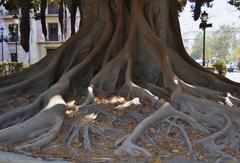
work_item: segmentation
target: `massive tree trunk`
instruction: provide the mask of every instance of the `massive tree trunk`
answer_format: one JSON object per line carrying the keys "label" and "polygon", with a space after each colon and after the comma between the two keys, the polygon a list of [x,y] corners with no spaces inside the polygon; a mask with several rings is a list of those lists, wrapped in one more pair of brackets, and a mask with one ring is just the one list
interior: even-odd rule
{"label": "massive tree trunk", "polygon": [[[82,105],[76,107],[76,112],[93,103],[94,95],[99,94],[119,93],[130,98],[139,97],[141,102],[146,100],[150,102],[152,107],[157,111],[138,125],[129,137],[123,140],[121,145],[116,153],[126,152],[132,155],[144,154],[151,157],[149,152],[135,144],[145,132],[149,128],[163,122],[168,122],[177,125],[185,133],[183,128],[174,122],[180,120],[210,135],[197,141],[210,151],[221,153],[220,146],[216,144],[216,140],[221,144],[239,148],[239,117],[240,113],[239,105],[240,85],[213,73],[201,67],[190,58],[183,47],[178,19],[178,14],[176,0],[90,0],[82,0],[82,25],[77,33],[75,34],[54,52],[30,68],[14,75],[3,77],[0,81],[0,92],[1,102],[26,93],[32,94],[37,97],[33,102],[0,116],[0,144],[6,144],[21,143],[18,148],[41,146],[47,144],[57,136],[64,120],[65,114],[65,99],[74,89],[85,88],[86,98]],[[68,144],[71,144],[79,129],[79,125],[84,125],[85,138],[87,134],[88,125],[75,123],[70,132]],[[91,150],[91,145],[86,141],[85,148]],[[210,132],[209,128],[216,128],[216,133]],[[192,145],[188,140],[190,150]],[[186,134],[185,139],[189,140]]]}

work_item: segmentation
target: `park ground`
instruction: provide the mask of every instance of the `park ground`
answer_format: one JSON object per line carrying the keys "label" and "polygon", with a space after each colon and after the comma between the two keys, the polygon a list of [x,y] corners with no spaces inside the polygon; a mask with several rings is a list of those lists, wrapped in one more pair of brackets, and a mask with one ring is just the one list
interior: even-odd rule
{"label": "park ground", "polygon": [[234,72],[228,72],[226,75],[227,79],[228,77],[229,79],[234,81],[240,83],[240,71],[236,71]]}
{"label": "park ground", "polygon": [[[166,123],[163,123],[155,127],[149,129],[144,135],[138,145],[148,150],[153,156],[153,158],[147,158],[143,156],[140,156],[136,158],[129,157],[128,155],[116,155],[115,151],[118,147],[115,143],[123,137],[131,133],[139,122],[154,112],[150,107],[147,101],[140,103],[138,98],[130,99],[114,95],[104,96],[96,96],[95,101],[98,112],[96,115],[96,110],[92,111],[88,109],[80,111],[80,115],[77,120],[73,115],[74,106],[81,104],[85,97],[83,95],[84,91],[80,91],[69,94],[69,99],[74,99],[70,96],[74,96],[75,101],[68,101],[66,109],[66,118],[59,135],[49,144],[42,147],[27,149],[19,151],[14,148],[19,144],[8,146],[4,146],[5,151],[23,154],[25,155],[20,157],[10,154],[3,153],[4,157],[14,159],[15,156],[17,160],[24,157],[22,162],[26,163],[26,156],[41,158],[48,160],[53,160],[57,158],[64,160],[78,162],[150,162],[157,163],[164,160],[164,162],[179,163],[181,159],[183,163],[194,162],[212,162],[222,157],[222,156],[209,153],[208,151],[204,150],[202,146],[197,144],[193,144],[193,155],[189,153],[189,150],[184,138],[179,129]],[[91,139],[92,151],[86,151],[84,148],[83,139],[83,135],[80,136],[80,140],[69,146],[67,144],[66,139],[72,123],[75,121],[81,121],[87,118],[90,122],[90,126],[100,129],[101,132],[90,132],[89,134]],[[5,101],[5,103],[1,103],[1,115],[8,111],[12,110],[16,105],[25,105],[31,102],[35,98],[34,95],[25,94]],[[208,135],[194,129],[190,126],[186,126],[186,130],[190,140],[192,142]],[[240,151],[234,150],[226,146],[225,145],[224,152],[234,156],[240,160]],[[240,73],[234,73],[226,74],[231,76],[235,76],[237,80]],[[132,102],[125,103],[130,100]],[[0,160],[1,158],[1,151],[0,153]],[[32,158],[30,158],[30,163]],[[31,162],[36,162],[36,160]]]}

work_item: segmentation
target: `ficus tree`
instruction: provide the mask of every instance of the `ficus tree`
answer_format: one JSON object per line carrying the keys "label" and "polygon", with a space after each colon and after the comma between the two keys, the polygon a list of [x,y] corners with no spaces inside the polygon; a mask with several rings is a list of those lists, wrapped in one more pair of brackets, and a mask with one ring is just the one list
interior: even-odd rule
{"label": "ficus tree", "polygon": [[[142,154],[151,158],[151,153],[137,145],[139,138],[151,127],[166,121],[169,123],[182,122],[209,135],[194,142],[201,144],[210,152],[223,154],[222,145],[226,145],[239,149],[239,126],[240,84],[236,83],[205,69],[195,62],[185,51],[182,41],[178,18],[179,3],[186,2],[173,0],[73,0],[68,3],[73,4],[70,13],[74,24],[76,7],[80,9],[81,17],[81,25],[79,31],[72,31],[72,36],[57,49],[29,68],[16,74],[0,78],[0,96],[1,101],[23,94],[30,93],[37,95],[36,99],[26,106],[22,106],[4,114],[0,118],[0,144],[13,144],[20,143],[17,149],[29,148],[46,145],[58,135],[64,120],[67,94],[77,91],[78,87],[84,88],[86,98],[82,104],[76,107],[75,114],[85,108],[93,109],[95,95],[112,94],[120,94],[125,97],[131,98],[138,97],[142,101],[148,101],[155,112],[138,124],[131,134],[122,139],[119,143],[119,147],[115,152],[119,154],[126,153],[135,156]],[[91,127],[88,121],[81,122],[75,121],[69,132],[68,144],[72,144],[79,135],[79,126],[84,126],[84,148],[90,150],[88,131]],[[22,22],[29,21],[30,0],[20,0],[20,6],[23,12]],[[194,18],[198,19],[201,12],[201,6],[205,4],[210,5],[210,1],[195,0]],[[41,0],[40,5],[43,13],[47,0]],[[192,152],[191,143],[185,133],[190,152]],[[179,126],[182,132],[186,133],[183,127]],[[26,40],[28,35],[21,34]],[[210,132],[211,128],[215,128],[214,132]],[[22,33],[28,31],[26,27]]]}

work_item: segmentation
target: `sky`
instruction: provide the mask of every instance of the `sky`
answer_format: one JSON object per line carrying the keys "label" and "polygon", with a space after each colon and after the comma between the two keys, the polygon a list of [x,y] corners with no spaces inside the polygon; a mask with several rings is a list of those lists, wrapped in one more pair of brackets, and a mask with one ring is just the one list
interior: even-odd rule
{"label": "sky", "polygon": [[[220,28],[218,27],[224,24],[231,25],[233,24],[238,25],[240,26],[240,11],[235,7],[231,5],[226,2],[228,0],[214,0],[213,3],[213,7],[211,8],[203,7],[202,10],[203,11],[205,10],[209,15],[208,14],[209,20],[208,18],[208,23],[212,23],[213,27],[211,28],[207,28],[207,30],[212,30],[214,31]],[[190,3],[189,2],[182,13],[180,13],[180,19],[179,17],[182,32],[195,31],[199,31],[202,29],[199,29],[199,25],[201,21],[200,19],[196,21],[194,21],[192,16],[191,7]]]}

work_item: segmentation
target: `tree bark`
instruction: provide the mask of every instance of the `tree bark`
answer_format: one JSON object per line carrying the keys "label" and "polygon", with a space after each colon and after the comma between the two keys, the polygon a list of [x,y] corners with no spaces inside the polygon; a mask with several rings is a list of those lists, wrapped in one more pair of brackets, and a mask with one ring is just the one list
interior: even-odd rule
{"label": "tree bark", "polygon": [[[212,152],[219,152],[214,140],[224,137],[222,144],[233,144],[231,137],[238,134],[237,127],[239,123],[240,88],[238,84],[212,73],[198,65],[189,57],[184,48],[179,27],[177,5],[175,0],[126,0],[81,0],[83,11],[81,16],[83,20],[79,31],[75,34],[53,53],[46,56],[43,60],[24,71],[9,77],[3,77],[0,81],[0,97],[5,99],[23,92],[30,92],[35,93],[37,97],[34,102],[26,106],[1,116],[0,144],[7,144],[26,142],[18,148],[41,146],[48,143],[56,137],[62,124],[65,115],[64,110],[66,94],[70,93],[69,88],[78,89],[79,85],[87,89],[85,102],[76,110],[78,110],[92,103],[95,94],[120,93],[124,96],[133,98],[138,96],[142,100],[150,101],[152,107],[159,110],[139,124],[133,132],[125,141],[118,151],[134,155],[143,154],[150,157],[150,153],[134,144],[147,129],[166,120],[179,119],[188,123],[194,128],[208,133],[208,126],[213,126],[219,129],[219,132],[199,141]],[[84,125],[86,148],[90,149],[91,145],[88,139],[88,129],[92,129],[88,123],[78,125],[74,124],[71,131],[69,145],[78,135],[80,126]],[[191,145],[183,128],[176,124],[184,134],[190,148]],[[24,129],[19,137],[15,136],[20,128]],[[210,142],[214,146],[210,148],[206,144]],[[217,121],[212,123],[212,118]]]}

